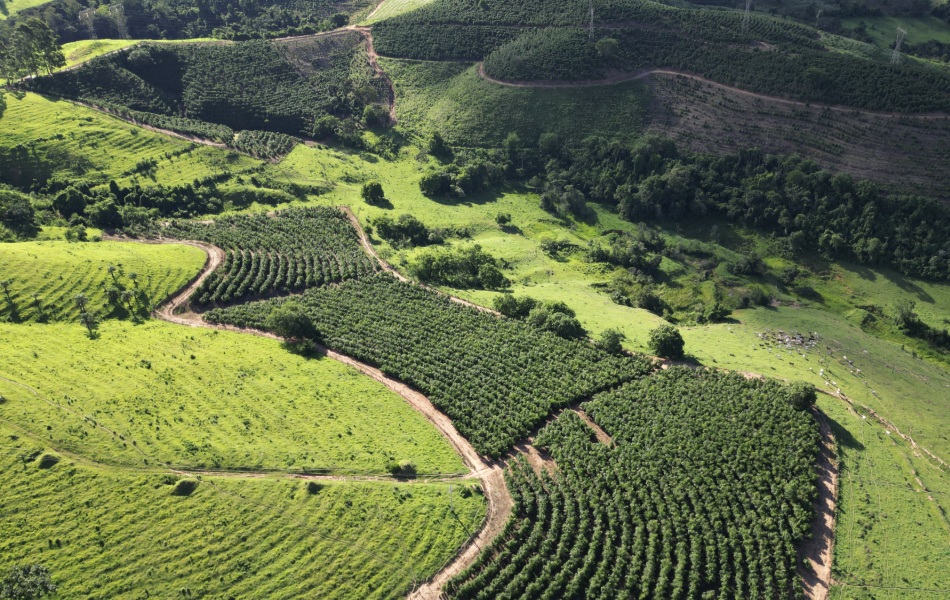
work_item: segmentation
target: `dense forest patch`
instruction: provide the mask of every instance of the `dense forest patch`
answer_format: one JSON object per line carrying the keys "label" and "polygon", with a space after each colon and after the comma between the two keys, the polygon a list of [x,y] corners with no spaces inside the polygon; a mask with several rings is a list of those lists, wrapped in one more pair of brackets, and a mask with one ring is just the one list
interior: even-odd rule
{"label": "dense forest patch", "polygon": [[673,368],[598,396],[581,406],[613,440],[610,446],[596,441],[593,430],[570,410],[544,429],[535,440],[557,460],[557,475],[537,474],[523,462],[515,462],[507,476],[514,503],[513,516],[504,531],[470,568],[453,579],[447,588],[452,598],[540,597],[581,598],[651,597],[664,598],[800,597],[795,546],[809,531],[816,480],[813,465],[817,455],[818,427],[813,418],[790,403],[797,399],[792,389],[773,381],[750,380],[740,375]]}
{"label": "dense forest patch", "polygon": [[360,119],[365,107],[378,101],[380,84],[367,74],[361,35],[352,32],[311,43],[309,53],[301,50],[302,43],[257,41],[228,44],[159,44],[145,45],[93,60],[76,69],[31,81],[26,86],[37,92],[121,107],[135,111],[208,122],[226,126],[236,131],[245,130],[273,131],[293,135],[315,135],[321,130],[318,121],[325,117]]}

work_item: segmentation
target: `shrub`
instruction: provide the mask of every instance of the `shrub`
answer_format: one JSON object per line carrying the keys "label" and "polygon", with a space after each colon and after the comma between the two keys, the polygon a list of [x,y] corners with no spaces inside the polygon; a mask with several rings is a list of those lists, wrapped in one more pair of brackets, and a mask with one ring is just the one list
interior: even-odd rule
{"label": "shrub", "polygon": [[52,582],[49,572],[44,565],[35,564],[31,565],[16,565],[10,568],[0,582],[0,599],[7,600],[35,600],[55,592],[58,586]]}
{"label": "shrub", "polygon": [[488,289],[496,289],[504,287],[510,282],[495,265],[490,263],[484,263],[479,267],[478,278],[483,288]]}
{"label": "shrub", "polygon": [[494,298],[493,303],[494,309],[503,315],[512,318],[524,319],[529,315],[530,311],[539,304],[537,300],[527,296],[516,298],[510,294],[502,294]]}
{"label": "shrub", "polygon": [[806,410],[817,401],[817,394],[814,386],[802,381],[792,381],[785,389],[785,395],[790,405],[797,410]]}
{"label": "shrub", "polygon": [[625,335],[617,329],[608,329],[603,331],[598,341],[598,346],[606,352],[613,354],[619,354],[623,353],[623,348],[621,342],[625,339]]}
{"label": "shrub", "polygon": [[511,215],[508,213],[498,213],[495,218],[496,223],[502,226],[506,225],[511,222]]}
{"label": "shrub", "polygon": [[173,495],[180,496],[188,496],[198,487],[198,481],[193,479],[181,479],[175,486],[172,492]]}
{"label": "shrub", "polygon": [[39,458],[37,462],[37,466],[42,469],[48,469],[54,466],[60,462],[61,458],[59,455],[52,453],[43,453]]}
{"label": "shrub", "polygon": [[567,339],[579,338],[583,336],[585,332],[581,324],[573,315],[573,310],[570,315],[553,309],[549,303],[530,311],[527,320],[528,324],[542,330],[549,331],[560,337]]}
{"label": "shrub", "polygon": [[648,344],[651,350],[658,356],[671,359],[679,359],[683,357],[684,345],[684,341],[678,329],[668,324],[664,324],[651,331]]}
{"label": "shrub", "polygon": [[384,201],[385,197],[381,183],[375,180],[363,184],[361,191],[361,195],[365,202],[371,205],[379,205]]}
{"label": "shrub", "polygon": [[321,484],[316,481],[311,480],[307,484],[306,488],[308,493],[312,495],[319,493],[323,487]]}
{"label": "shrub", "polygon": [[295,302],[289,301],[273,309],[265,321],[265,326],[280,337],[298,339],[316,337],[316,329],[301,307]]}

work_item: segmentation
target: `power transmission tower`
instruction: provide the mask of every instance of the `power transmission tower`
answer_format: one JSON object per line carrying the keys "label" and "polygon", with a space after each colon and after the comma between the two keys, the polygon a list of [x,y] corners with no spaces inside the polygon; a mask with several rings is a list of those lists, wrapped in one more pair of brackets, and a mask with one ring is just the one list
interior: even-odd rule
{"label": "power transmission tower", "polygon": [[900,49],[903,42],[905,38],[907,33],[904,29],[899,27],[897,30],[897,36],[894,50],[892,55],[891,62],[893,64],[901,64],[901,56]]}
{"label": "power transmission tower", "polygon": [[594,28],[594,11],[593,0],[589,0],[589,11],[590,17],[589,36],[589,40],[593,42]]}
{"label": "power transmission tower", "polygon": [[88,28],[89,34],[92,39],[97,39],[94,26],[94,16],[95,8],[90,8],[79,13],[79,20]]}
{"label": "power transmission tower", "polygon": [[749,29],[751,0],[746,0],[746,5],[744,14],[742,22],[742,31],[747,32]]}
{"label": "power transmission tower", "polygon": [[127,30],[127,20],[124,14],[124,8],[120,3],[115,5],[110,5],[109,11],[118,30],[122,39],[128,39]]}

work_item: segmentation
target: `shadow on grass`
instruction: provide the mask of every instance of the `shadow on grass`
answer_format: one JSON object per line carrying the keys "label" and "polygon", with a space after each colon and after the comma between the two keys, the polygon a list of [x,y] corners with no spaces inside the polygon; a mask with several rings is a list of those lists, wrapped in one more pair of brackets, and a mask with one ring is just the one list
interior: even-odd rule
{"label": "shadow on grass", "polygon": [[864,450],[865,446],[855,438],[847,428],[831,417],[826,412],[825,417],[831,428],[835,439],[840,447],[860,451]]}

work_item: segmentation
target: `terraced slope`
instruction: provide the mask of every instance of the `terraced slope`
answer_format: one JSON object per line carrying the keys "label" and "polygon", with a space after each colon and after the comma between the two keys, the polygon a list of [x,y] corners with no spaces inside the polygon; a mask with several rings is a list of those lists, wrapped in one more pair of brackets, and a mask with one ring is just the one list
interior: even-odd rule
{"label": "terraced slope", "polygon": [[[0,294],[0,319],[16,322],[76,321],[80,311],[73,299],[78,294],[84,294],[89,300],[87,310],[94,311],[103,318],[146,314],[200,271],[206,259],[205,253],[198,248],[182,245],[138,245],[109,242],[70,243],[63,241],[44,241],[0,245],[0,280],[10,280],[8,292]],[[123,298],[120,293],[127,290],[133,293],[133,298]]]}

